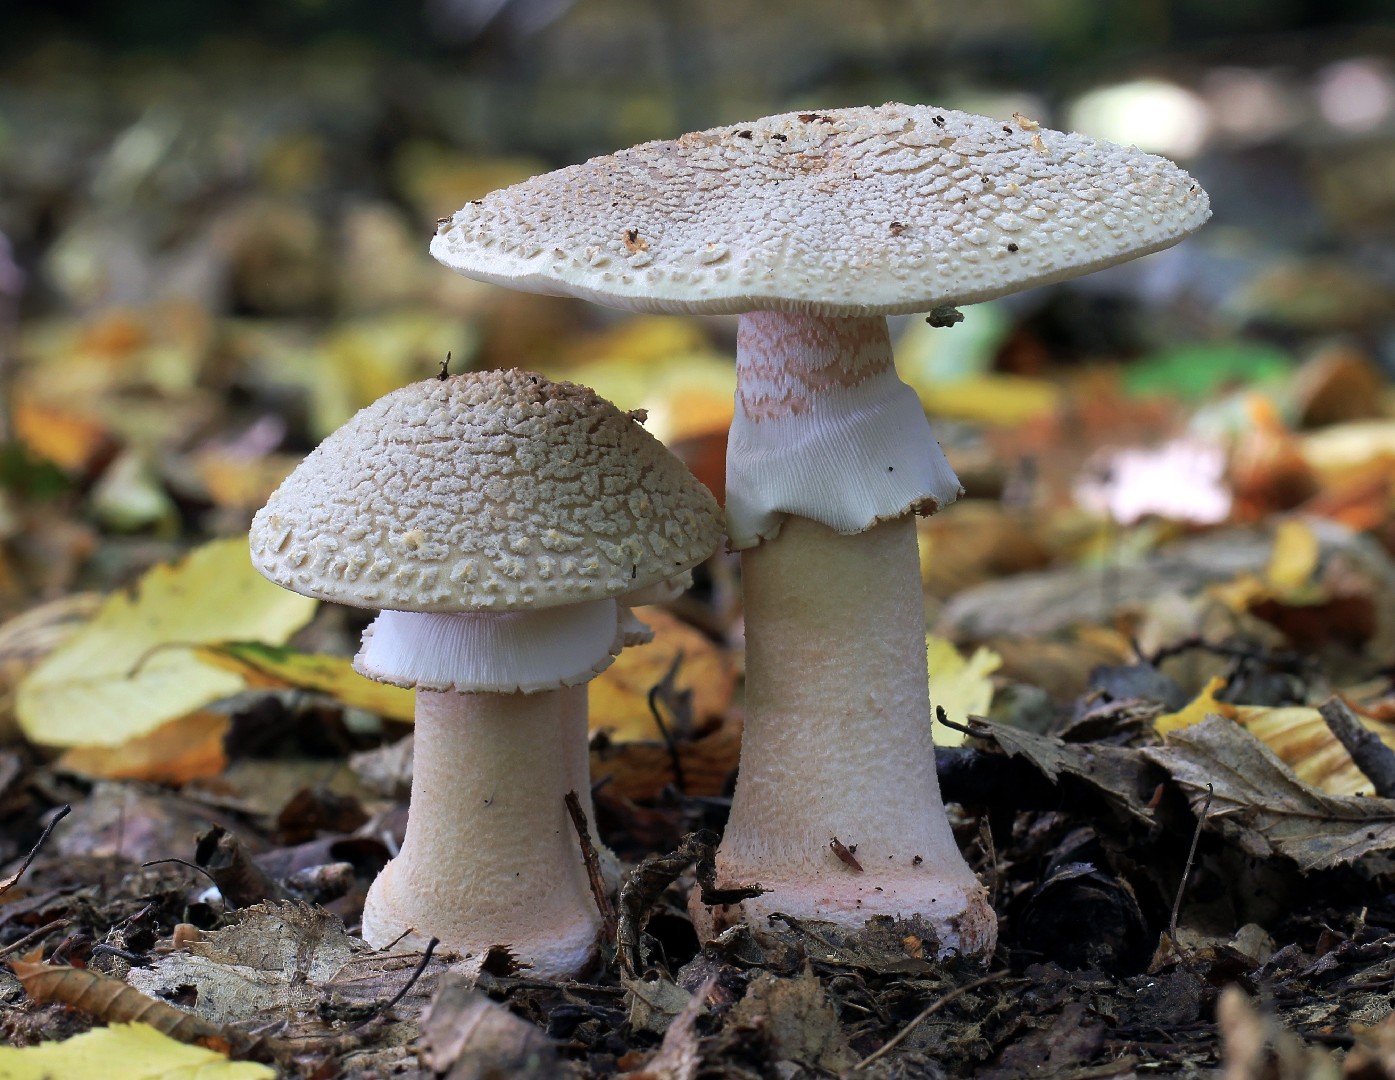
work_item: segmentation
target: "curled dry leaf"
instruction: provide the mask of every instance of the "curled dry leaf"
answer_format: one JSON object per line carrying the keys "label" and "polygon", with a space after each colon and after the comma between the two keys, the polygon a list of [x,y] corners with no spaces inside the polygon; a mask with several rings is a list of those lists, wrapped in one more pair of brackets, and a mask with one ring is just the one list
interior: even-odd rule
{"label": "curled dry leaf", "polygon": [[38,1003],[60,1002],[107,1023],[138,1023],[148,1025],[161,1034],[185,1043],[193,1043],[226,1050],[239,1036],[222,1025],[213,1023],[146,995],[123,981],[87,970],[64,965],[50,965],[32,957],[11,960],[9,964],[28,996]]}
{"label": "curled dry leaf", "polygon": [[1220,716],[1212,716],[1197,724],[1171,732],[1163,746],[1141,751],[1146,758],[1167,770],[1181,787],[1194,807],[1199,807],[1212,791],[1212,807],[1206,821],[1246,852],[1256,856],[1282,856],[1293,860],[1303,872],[1349,864],[1368,854],[1395,849],[1395,800],[1326,795],[1303,783],[1269,748],[1240,726]]}

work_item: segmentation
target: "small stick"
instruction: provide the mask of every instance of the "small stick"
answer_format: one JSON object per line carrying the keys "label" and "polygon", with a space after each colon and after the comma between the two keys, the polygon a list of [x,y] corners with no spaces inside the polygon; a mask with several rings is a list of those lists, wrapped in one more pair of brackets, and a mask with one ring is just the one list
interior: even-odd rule
{"label": "small stick", "polygon": [[588,824],[580,803],[579,797],[575,791],[569,791],[563,798],[578,837],[591,891],[602,921],[602,931],[607,942],[612,944],[616,942],[617,917],[602,875],[599,858],[590,835]]}
{"label": "small stick", "polygon": [[1377,795],[1383,798],[1395,798],[1395,752],[1361,722],[1355,713],[1345,701],[1334,695],[1317,707],[1331,732],[1343,745],[1360,771],[1372,782]]}
{"label": "small stick", "polygon": [[57,930],[66,929],[70,924],[69,920],[60,919],[49,923],[37,929],[15,942],[0,949],[0,958],[22,949],[26,946]]}
{"label": "small stick", "polygon": [[237,905],[224,894],[217,881],[207,869],[196,864],[180,858],[171,857],[147,862],[141,864],[143,868],[164,864],[178,864],[194,870],[208,878],[223,899],[228,911],[237,910]]}
{"label": "small stick", "polygon": [[951,1002],[964,994],[1006,977],[1010,972],[1002,971],[988,975],[959,987],[943,995],[922,1011],[899,1032],[880,1048],[854,1065],[851,1071],[861,1071],[885,1055],[906,1039],[917,1026]]}
{"label": "small stick", "polygon": [[400,1002],[407,994],[419,979],[426,969],[440,940],[434,936],[428,941],[422,956],[408,980],[393,997],[378,1008],[373,1014],[349,1030],[357,1030],[378,1019]]}
{"label": "small stick", "polygon": [[679,793],[686,793],[686,781],[678,745],[672,733],[663,719],[658,704],[659,693],[666,687],[672,687],[672,682],[683,660],[683,655],[681,650],[675,657],[672,665],[661,681],[650,687],[647,697],[648,707],[668,751],[674,775],[674,783]]}
{"label": "small stick", "polygon": [[58,811],[45,827],[41,835],[20,866],[11,876],[0,881],[0,896],[16,885],[35,859],[39,851],[50,836],[58,822],[71,811],[71,805],[65,804]]}
{"label": "small stick", "polygon": [[1193,835],[1181,878],[1171,911],[1167,933],[1180,961],[1190,971],[1178,939],[1178,921],[1181,905],[1188,879],[1192,869],[1201,833],[1210,809],[1214,792],[1213,785],[1208,783],[1206,796]]}

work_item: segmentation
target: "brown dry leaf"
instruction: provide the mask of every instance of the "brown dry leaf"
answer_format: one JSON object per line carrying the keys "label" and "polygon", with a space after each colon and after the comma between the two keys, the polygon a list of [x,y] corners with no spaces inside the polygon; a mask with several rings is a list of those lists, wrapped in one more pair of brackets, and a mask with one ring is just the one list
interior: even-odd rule
{"label": "brown dry leaf", "polygon": [[[667,784],[675,782],[671,754],[667,746],[657,742],[645,741],[594,746],[591,752],[591,773],[594,778],[607,780],[607,791],[634,800],[656,799]],[[677,751],[685,782],[684,793],[697,796],[720,796],[727,791],[739,759],[741,725],[738,719],[728,716],[713,729],[695,739],[678,741]]]}
{"label": "brown dry leaf", "polygon": [[708,996],[718,980],[714,974],[693,994],[680,1013],[672,1019],[664,1033],[662,1042],[657,1052],[639,1069],[620,1074],[627,1080],[694,1080],[702,1059],[696,1022],[706,1009]]}
{"label": "brown dry leaf", "polygon": [[731,1010],[731,1021],[740,1024],[758,1024],[763,1026],[777,1059],[795,1062],[806,1067],[837,1073],[852,1066],[856,1060],[847,1043],[833,1005],[818,978],[807,967],[795,978],[782,978],[767,972],[759,975],[750,982],[745,996]]}
{"label": "brown dry leaf", "polygon": [[16,438],[36,455],[72,472],[84,472],[115,445],[113,437],[105,425],[92,416],[46,403],[22,401],[17,406],[13,420]]}
{"label": "brown dry leaf", "polygon": [[181,785],[195,779],[219,776],[227,764],[224,740],[231,726],[230,717],[202,710],[168,722],[148,733],[117,747],[73,747],[64,752],[54,765],[57,769],[96,779],[120,779]]}
{"label": "brown dry leaf", "polygon": [[559,1058],[549,1038],[536,1026],[516,1016],[474,988],[474,979],[453,971],[442,977],[437,991],[422,1019],[423,1058],[433,1072],[450,1080],[490,1080],[503,1077],[544,1080],[574,1076],[576,1070]]}
{"label": "brown dry leaf", "polygon": [[235,1036],[221,1025],[211,1023],[162,1001],[147,996],[121,980],[86,970],[63,965],[50,965],[32,958],[10,960],[9,964],[28,996],[37,1003],[61,1002],[105,1023],[144,1023],[163,1034],[182,1042],[227,1047]]}
{"label": "brown dry leaf", "polygon": [[1218,1002],[1217,1019],[1223,1044],[1224,1080],[1334,1080],[1340,1075],[1336,1060],[1323,1049],[1307,1046],[1293,1033],[1286,1030],[1275,1019],[1257,1011],[1243,990],[1232,984],[1224,989]]}
{"label": "brown dry leaf", "polygon": [[661,681],[681,656],[674,687],[679,694],[692,692],[692,721],[694,732],[701,732],[725,715],[730,706],[736,680],[736,667],[730,656],[698,630],[658,607],[639,607],[634,614],[654,630],[654,640],[648,645],[624,650],[604,673],[589,684],[590,730],[607,734],[612,742],[659,741],[661,737],[648,706],[648,692]]}
{"label": "brown dry leaf", "polygon": [[1052,554],[1030,528],[1024,514],[1003,507],[1001,503],[982,499],[967,499],[956,503],[953,512],[921,518],[917,524],[922,582],[930,596],[946,598],[972,585],[1047,566]]}
{"label": "brown dry leaf", "polygon": [[211,449],[194,456],[192,464],[210,499],[220,507],[253,511],[263,506],[271,494],[300,461],[298,457],[285,454],[271,454],[260,456],[235,455],[223,450]]}
{"label": "brown dry leaf", "polygon": [[296,902],[266,903],[239,910],[235,925],[209,934],[147,967],[134,968],[127,977],[132,986],[152,996],[171,996],[182,985],[197,989],[193,1012],[180,1014],[200,1023],[220,1026],[254,1018],[275,1019],[303,1011],[313,1011],[341,970],[371,950],[360,940],[348,936],[340,919],[322,909]]}
{"label": "brown dry leaf", "polygon": [[1262,857],[1283,856],[1294,861],[1303,872],[1349,864],[1367,854],[1395,849],[1395,800],[1326,795],[1301,782],[1276,755],[1254,736],[1225,717],[1211,716],[1200,723],[1171,732],[1163,746],[1142,750],[1143,756],[1167,770],[1184,791],[1197,813],[1211,790],[1211,808],[1206,821],[1249,854]]}
{"label": "brown dry leaf", "polygon": [[1050,780],[1057,782],[1062,775],[1073,776],[1098,791],[1125,812],[1151,827],[1156,823],[1148,804],[1160,778],[1139,750],[1093,743],[1068,743],[1056,737],[1038,734],[1008,725],[974,718],[970,724],[973,737],[992,741],[1010,756],[1020,756],[1028,760]]}

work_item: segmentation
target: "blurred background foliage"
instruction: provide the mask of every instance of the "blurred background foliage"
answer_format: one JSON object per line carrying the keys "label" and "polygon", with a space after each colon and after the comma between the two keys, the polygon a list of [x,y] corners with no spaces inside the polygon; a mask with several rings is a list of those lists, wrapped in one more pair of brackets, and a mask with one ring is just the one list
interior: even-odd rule
{"label": "blurred background foliage", "polygon": [[[972,494],[992,505],[1128,518],[1108,447],[1159,447],[1184,436],[1217,448],[1225,515],[1249,521],[1313,498],[1336,466],[1307,459],[1306,429],[1361,421],[1385,431],[1395,331],[1395,12],[1378,0],[1140,0],[990,0],[937,3],[879,0],[463,0],[182,4],[167,2],[0,4],[0,616],[84,584],[111,585],[201,537],[235,534],[297,458],[364,403],[438,366],[527,366],[589,382],[627,407],[648,407],[651,426],[720,492],[734,322],[624,316],[576,301],[517,294],[463,280],[439,268],[425,252],[433,221],[492,187],[641,140],[785,110],[906,99],[1079,129],[1180,159],[1212,193],[1215,222],[1181,247],[1089,278],[974,308],[952,332],[894,319],[901,373],[920,392]],[[1100,545],[1071,527],[1032,530],[1042,559],[1086,557]],[[1382,434],[1338,444],[1344,468],[1367,467]],[[1288,462],[1298,479],[1236,473],[1250,461]],[[1385,503],[1363,505],[1362,527],[1385,528]],[[1195,471],[1201,458],[1173,455],[1166,468]],[[1136,511],[1174,520],[1187,506]]]}

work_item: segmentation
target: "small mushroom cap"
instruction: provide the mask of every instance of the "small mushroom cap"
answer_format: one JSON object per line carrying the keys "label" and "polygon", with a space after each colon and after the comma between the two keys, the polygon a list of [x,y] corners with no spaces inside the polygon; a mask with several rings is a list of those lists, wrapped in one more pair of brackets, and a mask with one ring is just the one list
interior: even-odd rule
{"label": "small mushroom cap", "polygon": [[906,313],[975,302],[1079,275],[1166,247],[1200,227],[1210,216],[1208,196],[1188,174],[1167,159],[1076,134],[1049,131],[1022,117],[1007,122],[952,110],[895,104],[781,115],[648,143],[527,180],[470,203],[441,226],[430,248],[437,259],[462,274],[529,291],[579,296],[624,309],[709,313],[777,309],[839,316]]}
{"label": "small mushroom cap", "polygon": [[512,611],[604,599],[666,580],[708,557],[722,537],[722,515],[711,495],[668,450],[633,418],[584,387],[512,369],[472,373],[411,383],[362,410],[305,458],[253,520],[250,536],[253,562],[266,577],[295,592],[358,607],[425,612]]}

